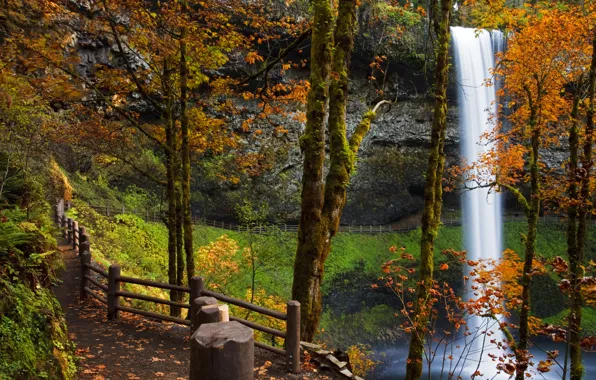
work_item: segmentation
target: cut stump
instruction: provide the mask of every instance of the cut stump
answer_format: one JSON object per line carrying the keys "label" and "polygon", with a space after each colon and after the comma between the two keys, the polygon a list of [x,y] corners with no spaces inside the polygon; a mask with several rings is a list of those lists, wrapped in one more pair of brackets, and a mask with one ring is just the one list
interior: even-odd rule
{"label": "cut stump", "polygon": [[254,365],[254,334],[252,329],[233,320],[232,322],[223,322],[202,324],[196,332],[191,336],[191,359],[190,380],[252,380]]}

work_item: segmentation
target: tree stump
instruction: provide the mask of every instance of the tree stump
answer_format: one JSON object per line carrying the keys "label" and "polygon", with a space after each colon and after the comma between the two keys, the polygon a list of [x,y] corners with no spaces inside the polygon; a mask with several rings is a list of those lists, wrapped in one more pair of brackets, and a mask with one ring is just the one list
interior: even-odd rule
{"label": "tree stump", "polygon": [[200,324],[198,320],[198,316],[199,312],[203,306],[210,305],[214,305],[218,303],[217,299],[210,297],[196,297],[192,302],[192,310],[195,310],[194,314],[191,316],[192,328],[192,332],[196,331]]}
{"label": "tree stump", "polygon": [[196,322],[197,330],[203,324],[215,323],[220,322],[225,322],[229,321],[229,310],[228,305],[214,304],[210,304],[201,307],[196,317]]}
{"label": "tree stump", "polygon": [[252,380],[254,364],[254,334],[252,329],[234,321],[230,322],[209,323],[201,325],[191,338],[191,361],[190,380]]}

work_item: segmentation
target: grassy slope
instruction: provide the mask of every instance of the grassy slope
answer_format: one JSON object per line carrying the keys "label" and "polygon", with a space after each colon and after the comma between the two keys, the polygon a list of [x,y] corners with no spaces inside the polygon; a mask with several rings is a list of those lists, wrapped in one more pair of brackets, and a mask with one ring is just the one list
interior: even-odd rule
{"label": "grassy slope", "polygon": [[[130,216],[119,217],[119,223],[110,223],[87,208],[84,203],[79,202],[76,209],[80,220],[90,226],[95,252],[94,257],[103,263],[116,262],[121,264],[125,273],[140,277],[163,281],[167,280],[167,259],[165,254],[167,245],[167,232],[164,225],[145,222],[138,218]],[[334,239],[332,251],[326,264],[325,285],[327,292],[334,286],[344,283],[349,274],[358,271],[361,277],[356,286],[364,286],[372,282],[380,274],[380,265],[396,256],[388,250],[390,246],[403,247],[416,257],[419,251],[419,230],[406,233],[398,233],[371,235],[341,233]],[[295,249],[295,238],[293,234],[280,233],[269,236],[251,236],[247,234],[210,227],[197,226],[194,232],[195,249],[207,245],[225,234],[236,241],[241,249],[249,246],[254,239],[272,260],[259,270],[256,282],[269,294],[289,299],[292,276],[292,262]],[[565,256],[566,242],[563,224],[540,225],[537,249],[542,257]],[[445,227],[440,230],[435,251],[451,248],[458,250],[463,249],[463,239],[460,227]],[[504,233],[505,247],[523,253],[523,245],[520,237],[525,229],[524,223],[513,222],[505,225]],[[236,297],[243,297],[243,289],[248,288],[250,283],[249,268],[241,268],[240,274],[236,276]],[[594,251],[592,242],[596,241],[596,229],[590,229],[587,258],[594,258]],[[596,325],[596,314],[589,309],[586,313],[586,328]],[[380,308],[373,313],[376,320],[382,314],[389,318],[393,311]],[[561,321],[562,314],[557,310],[549,314],[547,309],[546,315],[551,316],[548,321]],[[325,323],[326,319],[334,319],[329,316],[323,320],[323,326],[332,324]],[[444,257],[437,255],[439,261]]]}

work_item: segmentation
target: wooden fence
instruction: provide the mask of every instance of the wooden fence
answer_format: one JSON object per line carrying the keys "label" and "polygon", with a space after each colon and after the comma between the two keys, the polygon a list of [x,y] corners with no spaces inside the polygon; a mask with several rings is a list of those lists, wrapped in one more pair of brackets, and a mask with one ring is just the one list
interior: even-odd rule
{"label": "wooden fence", "polygon": [[[79,255],[80,259],[80,300],[91,297],[106,305],[108,320],[116,319],[119,312],[126,312],[192,327],[191,320],[139,309],[119,304],[121,298],[140,300],[189,310],[189,317],[198,313],[192,300],[204,296],[212,297],[222,302],[240,307],[247,310],[287,322],[285,331],[275,329],[250,321],[230,315],[230,321],[236,321],[253,329],[284,339],[284,350],[255,340],[255,346],[286,357],[286,363],[289,371],[297,374],[300,370],[300,303],[296,301],[288,301],[285,313],[273,310],[205,289],[203,277],[196,276],[190,279],[190,287],[186,287],[125,276],[122,275],[120,266],[115,264],[110,265],[107,271],[92,263],[91,242],[85,227],[79,226],[77,221],[64,215],[64,208],[58,203],[55,210],[56,222],[62,230],[63,236]],[[122,290],[121,284],[134,284],[189,294],[189,302],[179,302]]]}
{"label": "wooden fence", "polygon": [[[298,232],[298,225],[294,224],[288,224],[253,226],[249,227],[232,223],[201,218],[193,217],[194,224],[241,232],[249,232],[260,234],[270,231],[294,232]],[[339,232],[345,233],[374,234],[400,232],[407,232],[415,230],[421,226],[420,221],[416,220],[410,220],[406,221],[399,221],[391,224],[381,225],[340,225]],[[110,206],[89,206],[102,215],[110,217],[120,214],[132,214],[140,217],[147,221],[158,222],[165,222],[166,215],[160,212],[155,211],[120,208],[110,208]],[[462,226],[463,219],[459,216],[449,216],[441,218],[443,226]],[[566,221],[566,217],[553,215],[544,215],[540,217],[540,222],[545,223],[558,223]],[[526,218],[522,213],[503,215],[503,222],[525,222]]]}

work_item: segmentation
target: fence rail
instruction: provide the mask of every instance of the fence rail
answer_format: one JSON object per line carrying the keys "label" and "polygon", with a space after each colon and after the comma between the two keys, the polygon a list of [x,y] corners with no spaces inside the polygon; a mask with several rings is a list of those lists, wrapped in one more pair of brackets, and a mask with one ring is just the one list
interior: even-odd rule
{"label": "fence rail", "polygon": [[[230,320],[238,322],[251,328],[286,340],[284,349],[274,347],[264,343],[255,341],[255,346],[285,356],[288,370],[295,373],[300,371],[300,304],[296,301],[289,301],[285,313],[270,309],[205,289],[203,278],[196,276],[190,280],[190,287],[187,287],[121,275],[120,266],[114,264],[109,266],[108,272],[92,263],[90,236],[87,233],[86,229],[71,218],[66,218],[64,212],[64,202],[60,201],[56,206],[55,220],[63,231],[63,236],[79,255],[81,272],[80,280],[80,299],[85,299],[89,296],[99,301],[107,306],[107,315],[109,320],[118,318],[118,312],[127,312],[165,321],[176,323],[194,328],[191,316],[196,315],[194,299],[203,296],[212,297],[219,301],[240,307],[247,310],[281,320],[286,321],[286,331],[279,330],[237,317],[230,316]],[[126,283],[190,294],[189,303],[179,302],[127,291],[121,289],[121,285]],[[167,306],[171,308],[188,309],[190,313],[186,319],[127,306],[120,305],[120,298],[134,299]],[[104,207],[92,206],[96,211],[104,212],[106,216],[114,215],[114,210],[110,210],[108,206]],[[150,218],[149,213],[145,213],[146,219]],[[101,283],[103,279],[107,284]],[[93,277],[92,272],[97,275]],[[222,224],[223,228],[228,227]]]}
{"label": "fence rail", "polygon": [[[250,232],[258,234],[266,233],[270,231],[293,232],[298,232],[298,225],[292,224],[265,225],[248,227],[246,226],[201,218],[193,217],[193,224],[206,226],[240,232]],[[375,234],[401,232],[407,232],[415,230],[421,226],[420,221],[414,220],[408,220],[382,225],[343,225],[339,226],[339,232],[347,233],[366,234]],[[166,215],[157,211],[153,211],[121,208],[115,209],[108,206],[93,206],[92,204],[91,208],[102,215],[111,217],[121,214],[130,214],[138,216],[147,221],[156,222],[165,222]],[[442,224],[445,226],[461,226],[464,220],[459,216],[451,216],[442,218]],[[544,223],[557,223],[566,221],[566,216],[546,215],[540,216],[540,221]],[[519,214],[506,214],[502,216],[503,222],[526,222],[526,217]],[[596,218],[594,222],[596,225]]]}

